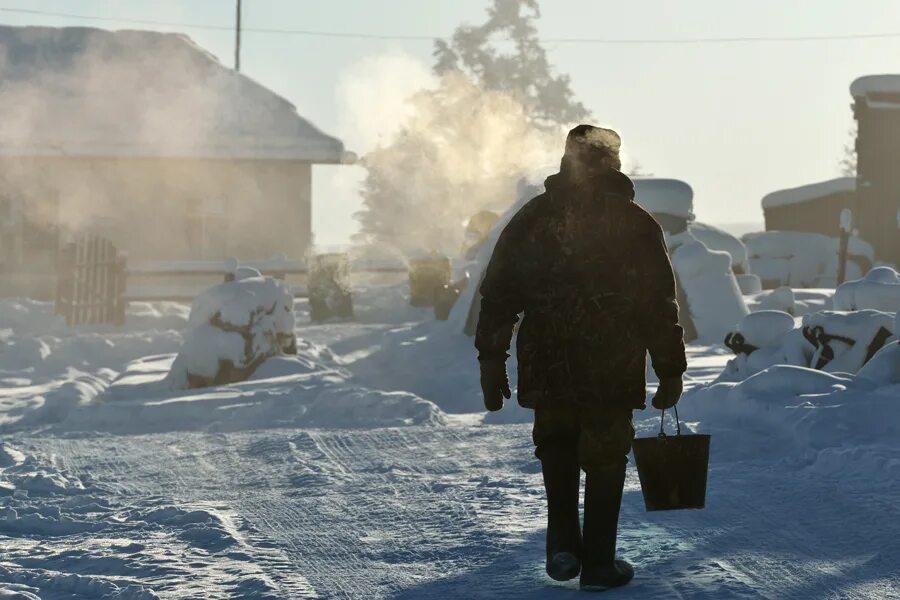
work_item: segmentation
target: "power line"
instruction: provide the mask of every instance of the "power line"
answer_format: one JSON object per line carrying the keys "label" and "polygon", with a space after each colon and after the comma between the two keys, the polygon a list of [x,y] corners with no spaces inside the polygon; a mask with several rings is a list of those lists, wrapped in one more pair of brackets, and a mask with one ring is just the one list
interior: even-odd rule
{"label": "power line", "polygon": [[[881,39],[900,38],[900,32],[884,32],[882,33],[859,33],[824,35],[790,36],[743,36],[727,37],[631,39],[627,38],[541,38],[542,43],[567,44],[640,45],[681,45],[750,43],[806,42]],[[25,9],[0,7],[0,12],[54,17],[89,21],[134,24],[214,31],[234,31],[234,26],[164,21],[158,20],[108,17]],[[447,40],[445,36],[381,34],[358,32],[341,32],[295,29],[242,27],[242,32],[340,38],[409,41],[422,41]]]}

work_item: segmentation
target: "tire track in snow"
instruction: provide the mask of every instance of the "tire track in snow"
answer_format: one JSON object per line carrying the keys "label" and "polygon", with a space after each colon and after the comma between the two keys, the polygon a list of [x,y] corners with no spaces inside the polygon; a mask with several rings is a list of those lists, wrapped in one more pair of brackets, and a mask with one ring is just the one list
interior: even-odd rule
{"label": "tire track in snow", "polygon": [[[91,475],[120,500],[138,503],[173,502],[182,507],[211,502],[234,514],[251,560],[274,582],[281,598],[320,596],[329,598],[568,597],[574,586],[551,583],[542,572],[544,501],[537,461],[533,458],[527,425],[350,430],[270,430],[219,435],[195,434],[31,440],[62,457],[67,469]],[[875,494],[871,483],[821,478],[794,464],[761,462],[713,463],[707,510],[645,514],[635,472],[630,469],[621,521],[620,552],[635,563],[639,574],[632,585],[616,594],[621,597],[748,598],[889,598],[900,593],[895,559],[899,554],[900,507],[888,500],[900,492],[899,483],[885,480]]]}

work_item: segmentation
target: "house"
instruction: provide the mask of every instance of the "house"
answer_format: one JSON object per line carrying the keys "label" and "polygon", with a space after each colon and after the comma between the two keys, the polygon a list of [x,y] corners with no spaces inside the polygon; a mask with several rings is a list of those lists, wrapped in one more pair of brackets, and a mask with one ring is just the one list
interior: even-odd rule
{"label": "house", "polygon": [[146,31],[109,31],[90,28],[0,27],[0,294],[49,295],[58,246],[80,233],[102,234],[128,254],[129,263],[151,260],[218,259],[234,256],[244,259],[269,258],[278,253],[300,258],[311,243],[311,165],[345,163],[349,155],[339,140],[324,134],[297,113],[292,104],[250,78],[224,66],[184,35]]}
{"label": "house", "polygon": [[858,132],[856,144],[859,209],[855,220],[861,236],[872,244],[878,258],[900,265],[900,171],[897,167],[900,156],[900,75],[875,75],[858,78],[851,84],[851,93],[854,99],[853,109],[858,125]]}
{"label": "house", "polygon": [[793,231],[813,233],[820,233],[835,237],[839,232],[840,215],[843,209],[850,208],[854,214],[858,213],[855,177],[841,177],[825,181],[777,191],[766,195],[762,201],[766,231]]}
{"label": "house", "polygon": [[762,203],[767,231],[797,231],[837,236],[839,232],[840,213],[845,208],[853,210],[853,226],[861,238],[873,246],[876,259],[900,264],[900,170],[896,166],[900,151],[900,75],[863,76],[852,83],[850,91],[854,100],[853,109],[859,128],[856,141],[857,161],[857,176],[839,178],[771,193],[763,198]]}

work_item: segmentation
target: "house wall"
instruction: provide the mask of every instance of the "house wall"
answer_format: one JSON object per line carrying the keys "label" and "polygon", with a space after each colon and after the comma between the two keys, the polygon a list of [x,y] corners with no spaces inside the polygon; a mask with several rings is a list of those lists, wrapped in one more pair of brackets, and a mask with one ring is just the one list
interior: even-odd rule
{"label": "house wall", "polygon": [[[129,264],[150,260],[223,259],[232,256],[242,260],[270,258],[279,253],[295,259],[303,256],[311,241],[311,164],[299,161],[231,161],[160,159],[120,159],[63,157],[0,159],[0,229],[0,268],[5,274],[0,293],[45,296],[53,284],[45,279],[55,270],[56,237],[61,244],[79,234],[90,233],[108,237],[122,251],[127,252]],[[16,230],[24,231],[24,242],[11,234]],[[17,213],[18,223],[9,217]]]}
{"label": "house wall", "polygon": [[311,167],[309,163],[294,161],[227,161],[135,159],[35,158],[0,161],[0,195],[21,199],[18,203],[27,207],[28,221],[57,227],[63,240],[80,233],[94,233],[108,237],[134,260],[195,259],[217,259],[235,256],[241,259],[268,258],[279,252],[296,258],[304,253],[311,239]]}
{"label": "house wall", "polygon": [[898,212],[900,208],[900,169],[897,164],[900,153],[900,94],[873,95],[872,100],[882,104],[877,107],[870,107],[865,99],[858,99],[854,106],[854,113],[858,123],[858,135],[856,145],[858,157],[858,184],[860,208],[856,222],[862,237],[873,244],[878,258],[900,265],[900,230],[898,222]]}
{"label": "house wall", "polygon": [[[766,231],[794,231],[819,233],[833,237],[839,235],[839,220],[841,211],[845,208],[850,208],[856,216],[858,209],[858,200],[856,194],[849,192],[841,192],[820,197],[803,202],[765,208],[764,213]],[[861,231],[859,236],[869,241]]]}

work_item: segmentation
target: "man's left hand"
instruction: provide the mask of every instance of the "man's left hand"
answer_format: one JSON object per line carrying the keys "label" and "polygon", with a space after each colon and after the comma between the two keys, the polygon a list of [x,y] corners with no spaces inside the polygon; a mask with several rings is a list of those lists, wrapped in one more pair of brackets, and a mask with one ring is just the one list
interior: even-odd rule
{"label": "man's left hand", "polygon": [[676,377],[664,378],[660,380],[658,389],[652,400],[653,407],[662,410],[668,409],[674,407],[681,397],[683,390],[683,382],[681,377]]}

